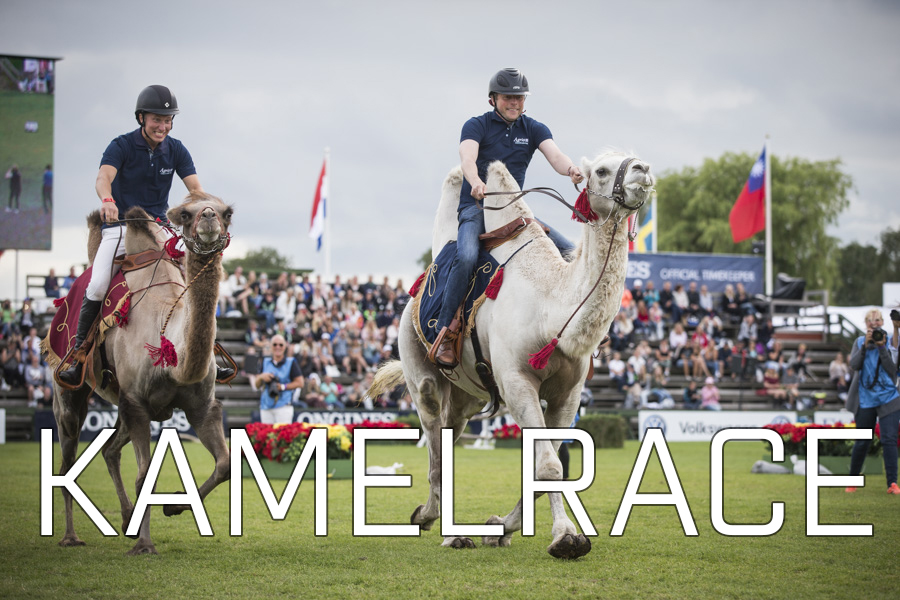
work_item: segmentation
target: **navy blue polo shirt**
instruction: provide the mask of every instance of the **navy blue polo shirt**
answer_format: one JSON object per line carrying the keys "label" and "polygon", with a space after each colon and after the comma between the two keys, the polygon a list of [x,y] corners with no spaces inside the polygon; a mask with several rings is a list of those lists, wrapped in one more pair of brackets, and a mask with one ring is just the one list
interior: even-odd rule
{"label": "navy blue polo shirt", "polygon": [[[514,123],[509,124],[493,110],[480,116],[469,119],[463,126],[460,141],[473,140],[479,143],[479,150],[476,161],[479,177],[486,182],[488,165],[492,162],[498,160],[503,162],[520,187],[524,188],[525,174],[535,151],[541,143],[553,137],[548,126],[522,114]],[[464,178],[461,189],[459,211],[474,204],[475,200],[471,195],[471,185]]]}
{"label": "navy blue polo shirt", "polygon": [[101,165],[109,165],[117,169],[117,174],[112,183],[112,193],[121,217],[133,206],[138,206],[145,210],[151,217],[165,219],[165,214],[168,208],[168,197],[174,174],[183,179],[197,172],[189,152],[180,141],[168,136],[152,151],[142,135],[140,128],[115,138],[106,149],[101,160]]}

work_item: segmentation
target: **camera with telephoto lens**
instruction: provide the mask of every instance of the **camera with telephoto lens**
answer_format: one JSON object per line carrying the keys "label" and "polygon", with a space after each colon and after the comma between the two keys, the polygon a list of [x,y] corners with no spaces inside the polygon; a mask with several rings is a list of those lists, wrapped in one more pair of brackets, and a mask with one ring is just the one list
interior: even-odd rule
{"label": "camera with telephoto lens", "polygon": [[893,309],[890,313],[890,319],[893,321],[900,321],[900,311]]}
{"label": "camera with telephoto lens", "polygon": [[282,384],[274,381],[267,386],[268,393],[272,399],[277,400],[280,398],[280,394],[284,389]]}
{"label": "camera with telephoto lens", "polygon": [[886,338],[887,334],[885,330],[880,328],[872,330],[871,338],[873,342],[878,343],[883,342]]}

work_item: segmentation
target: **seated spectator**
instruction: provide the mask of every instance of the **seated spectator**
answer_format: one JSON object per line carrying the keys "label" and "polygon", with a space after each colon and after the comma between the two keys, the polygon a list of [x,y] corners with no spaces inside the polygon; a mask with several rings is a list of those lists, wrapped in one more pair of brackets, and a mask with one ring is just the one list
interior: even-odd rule
{"label": "seated spectator", "polygon": [[617,314],[609,331],[610,340],[610,344],[613,350],[621,351],[627,349],[632,343],[633,325],[632,321],[628,319],[627,315],[624,310],[620,310]]}
{"label": "seated spectator", "polygon": [[697,388],[697,382],[691,379],[683,391],[683,404],[685,409],[695,410],[700,408],[701,402],[699,392]]}
{"label": "seated spectator", "polygon": [[661,366],[657,364],[651,373],[647,387],[641,394],[641,407],[646,408],[675,408],[675,403],[671,395],[666,388],[668,381]]}
{"label": "seated spectator", "polygon": [[632,363],[626,363],[625,372],[624,390],[626,394],[623,406],[626,409],[634,409],[640,402],[642,390],[642,386]]}
{"label": "seated spectator", "polygon": [[636,333],[641,336],[649,336],[651,330],[650,325],[650,316],[649,311],[643,299],[636,301],[636,317],[633,322],[635,334]]}
{"label": "seated spectator", "polygon": [[271,333],[275,326],[276,321],[275,314],[275,307],[276,301],[273,289],[269,289],[264,292],[263,296],[258,305],[256,312],[256,317],[262,320],[264,320],[267,332]]}
{"label": "seated spectator", "polygon": [[275,318],[281,320],[294,319],[296,312],[296,303],[295,292],[292,287],[288,287],[281,291],[276,299],[274,313]]}
{"label": "seated spectator", "polygon": [[647,381],[649,376],[647,368],[647,361],[645,357],[646,353],[649,353],[649,347],[646,347],[639,345],[634,350],[627,363],[632,366],[637,382],[643,386]]}
{"label": "seated spectator", "polygon": [[770,317],[765,319],[760,323],[758,325],[758,334],[757,341],[766,349],[770,348],[773,342],[774,330],[773,320]]}
{"label": "seated spectator", "polygon": [[683,285],[679,283],[676,285],[672,294],[673,298],[672,313],[672,322],[675,323],[680,321],[685,314],[689,312],[689,302],[688,297]]}
{"label": "seated spectator", "polygon": [[334,382],[332,376],[325,374],[319,388],[320,393],[328,409],[344,409],[345,407],[343,403],[340,399],[340,388],[338,384]]}
{"label": "seated spectator", "polygon": [[608,366],[610,374],[611,380],[616,386],[619,392],[623,391],[625,383],[626,366],[625,362],[621,359],[621,353],[617,351],[612,353],[613,354]]}
{"label": "seated spectator", "polygon": [[[838,352],[829,365],[829,379],[836,389],[839,397],[842,401],[846,400],[850,379],[850,372],[848,363],[846,361],[842,352]],[[824,399],[823,397],[819,404],[824,404]]]}
{"label": "seated spectator", "polygon": [[689,339],[682,323],[680,322],[675,322],[669,334],[669,344],[672,354],[672,360],[676,361],[681,358],[682,351],[687,347]]}
{"label": "seated spectator", "polygon": [[706,315],[713,314],[715,309],[713,295],[709,292],[707,284],[700,285],[699,298],[699,305],[701,310],[701,314]]}
{"label": "seated spectator", "polygon": [[51,268],[47,277],[45,278],[44,287],[45,294],[48,298],[52,298],[56,299],[60,297],[60,287],[59,282],[55,274],[55,270]]}
{"label": "seated spectator", "polygon": [[702,350],[702,359],[705,363],[706,367],[706,372],[710,375],[714,377],[717,382],[720,380],[722,374],[719,367],[719,354],[718,349],[715,344],[711,343]]}
{"label": "seated spectator", "polygon": [[688,313],[699,321],[703,313],[700,303],[700,295],[698,290],[696,281],[691,281],[686,293],[688,301]]}
{"label": "seated spectator", "polygon": [[707,377],[703,387],[700,391],[701,403],[700,408],[706,410],[721,411],[720,398],[720,393],[712,377]]}
{"label": "seated spectator", "polygon": [[791,366],[788,366],[781,381],[783,387],[787,393],[789,398],[789,403],[797,410],[801,410],[810,407],[802,406],[799,391],[799,384],[801,383],[801,379]]}
{"label": "seated spectator", "polygon": [[731,284],[727,284],[723,293],[721,300],[721,313],[733,324],[735,324],[742,320],[743,314],[735,294],[734,288]]}
{"label": "seated spectator", "polygon": [[791,358],[788,362],[788,366],[793,369],[795,373],[799,376],[801,382],[809,380],[816,381],[816,378],[809,372],[808,365],[813,361],[808,352],[808,346],[804,343],[800,343],[795,354]]}
{"label": "seated spectator", "polygon": [[24,370],[24,377],[27,393],[28,407],[36,407],[40,404],[43,407],[52,406],[52,393],[50,385],[49,374],[45,368],[41,365],[39,354],[32,355],[28,364]]}
{"label": "seated spectator", "polygon": [[632,300],[636,303],[643,300],[644,298],[643,283],[641,279],[635,279],[631,291]]}
{"label": "seated spectator", "polygon": [[665,336],[664,325],[664,316],[658,302],[656,302],[650,305],[648,312],[649,318],[649,336],[652,341],[658,341],[663,340]]}
{"label": "seated spectator", "polygon": [[251,301],[255,311],[256,305],[255,299],[259,294],[259,282],[257,279],[256,272],[251,270],[247,275],[243,290],[234,297],[235,303],[240,306],[243,315],[251,315],[250,308]]}
{"label": "seated spectator", "polygon": [[762,395],[765,395],[771,398],[774,406],[783,406],[786,408],[791,409],[793,405],[793,399],[787,388],[783,385],[777,371],[773,369],[766,369],[763,379],[763,388],[757,391]]}
{"label": "seated spectator", "polygon": [[742,282],[737,282],[735,288],[735,297],[742,314],[755,314],[756,310],[752,303],[749,295],[746,291]]}
{"label": "seated spectator", "polygon": [[324,398],[321,391],[321,380],[318,373],[313,372],[306,381],[306,383],[303,387],[303,392],[300,399],[307,404],[311,408],[323,409],[327,408]]}
{"label": "seated spectator", "polygon": [[739,342],[747,341],[755,345],[758,336],[758,332],[755,315],[751,314],[747,314],[742,320],[737,338],[738,343]]}
{"label": "seated spectator", "polygon": [[61,286],[60,290],[61,296],[67,295],[69,290],[71,289],[77,279],[74,265],[70,269],[69,274],[65,278]]}
{"label": "seated spectator", "polygon": [[659,293],[659,302],[665,316],[670,322],[674,322],[677,320],[673,318],[674,298],[670,281],[664,281],[662,289]]}
{"label": "seated spectator", "polygon": [[3,376],[5,383],[13,388],[19,388],[24,387],[25,383],[23,374],[24,368],[21,336],[16,330],[5,339],[3,344],[0,348],[0,360],[2,360]]}
{"label": "seated spectator", "polygon": [[648,307],[651,307],[659,303],[660,299],[660,295],[658,290],[656,290],[654,284],[652,280],[648,280],[646,283],[645,289],[643,294],[643,298]]}
{"label": "seated spectator", "polygon": [[664,374],[667,378],[670,373],[671,362],[672,354],[668,340],[664,338],[660,342],[658,347],[654,352],[655,365],[660,365],[663,369]]}
{"label": "seated spectator", "polygon": [[262,333],[259,329],[259,325],[257,321],[252,318],[248,320],[248,325],[244,335],[244,340],[247,345],[254,347],[261,350],[265,345],[262,337]]}
{"label": "seated spectator", "polygon": [[783,373],[785,366],[785,359],[782,342],[778,340],[775,340],[771,349],[768,349],[765,355],[765,370],[774,370],[779,374]]}
{"label": "seated spectator", "polygon": [[22,341],[22,347],[23,351],[22,358],[22,362],[26,365],[31,364],[31,358],[36,356],[40,361],[41,353],[41,340],[38,335],[36,327],[29,327],[28,334]]}
{"label": "seated spectator", "polygon": [[10,300],[6,299],[0,305],[0,328],[0,337],[5,338],[9,337],[14,330],[17,330],[15,319],[15,312],[12,307]]}

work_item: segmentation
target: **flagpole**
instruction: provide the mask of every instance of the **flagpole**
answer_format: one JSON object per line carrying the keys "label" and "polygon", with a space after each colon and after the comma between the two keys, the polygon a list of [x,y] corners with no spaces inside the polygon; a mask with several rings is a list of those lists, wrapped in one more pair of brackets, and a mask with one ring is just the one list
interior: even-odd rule
{"label": "flagpole", "polygon": [[325,147],[325,170],[328,187],[325,197],[324,215],[324,233],[325,251],[324,280],[329,283],[332,281],[331,276],[331,231],[330,224],[331,220],[330,215],[333,214],[333,196],[330,188],[330,184],[332,180],[332,175],[330,163],[330,149]]}
{"label": "flagpole", "polygon": [[652,193],[651,207],[652,217],[651,223],[652,227],[651,239],[652,241],[650,252],[655,254],[658,250],[658,240],[657,227],[658,223],[657,200],[657,193],[655,188]]}
{"label": "flagpole", "polygon": [[769,145],[769,136],[767,133],[765,145],[765,244],[766,251],[765,258],[765,294],[771,298],[773,291],[773,271],[772,260],[773,256],[772,247],[772,225],[771,202],[771,153]]}

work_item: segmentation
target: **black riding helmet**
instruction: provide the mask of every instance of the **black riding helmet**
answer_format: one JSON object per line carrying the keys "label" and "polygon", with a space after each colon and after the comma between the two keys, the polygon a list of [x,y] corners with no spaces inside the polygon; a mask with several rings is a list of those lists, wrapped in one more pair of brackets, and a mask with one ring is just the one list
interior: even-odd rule
{"label": "black riding helmet", "polygon": [[140,93],[136,102],[135,117],[139,124],[143,126],[140,116],[144,113],[149,113],[161,115],[175,115],[179,113],[178,105],[176,98],[167,87],[160,85],[152,85],[143,89]]}
{"label": "black riding helmet", "polygon": [[496,73],[491,79],[489,86],[489,96],[493,96],[493,94],[516,95],[530,95],[528,81],[519,69],[511,68],[506,68]]}

